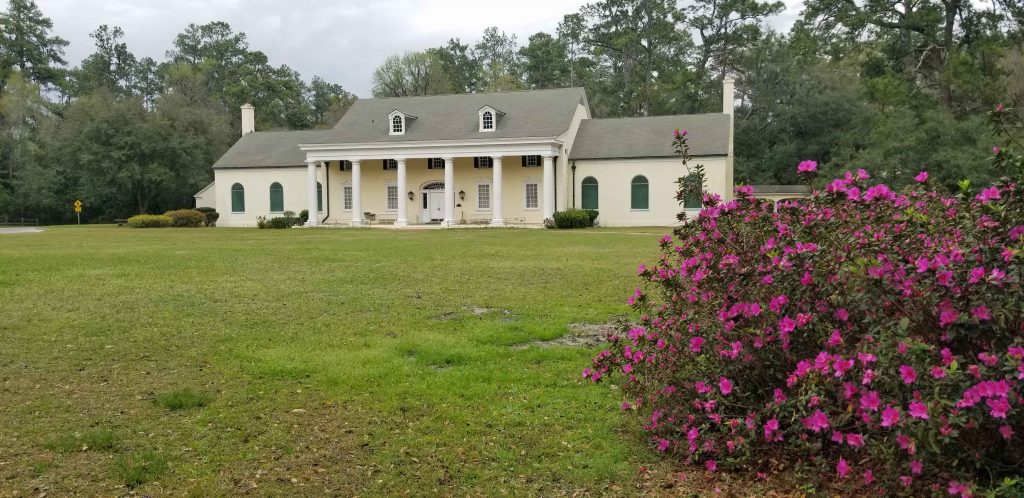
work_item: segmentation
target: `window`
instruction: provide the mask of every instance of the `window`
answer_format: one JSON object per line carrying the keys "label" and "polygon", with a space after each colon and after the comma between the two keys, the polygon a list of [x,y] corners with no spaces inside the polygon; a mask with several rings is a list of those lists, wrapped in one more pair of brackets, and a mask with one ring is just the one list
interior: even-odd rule
{"label": "window", "polygon": [[539,183],[527,183],[525,186],[525,205],[526,209],[537,209],[539,206],[539,195],[538,197]]}
{"label": "window", "polygon": [[428,169],[445,169],[445,160],[442,158],[428,158]]}
{"label": "window", "polygon": [[684,200],[684,209],[702,209],[702,198],[688,198]]}
{"label": "window", "polygon": [[316,185],[317,195],[317,211],[322,213],[323,209],[323,198],[322,200],[323,191],[322,184],[318,181]]}
{"label": "window", "polygon": [[482,115],[482,119],[481,126],[482,130],[494,131],[494,117],[492,111],[485,111]]}
{"label": "window", "polygon": [[581,197],[582,203],[581,207],[584,209],[598,209],[599,202],[598,201],[598,181],[593,177],[589,177],[583,178],[581,189]]}
{"label": "window", "polygon": [[397,170],[398,167],[396,159],[384,159],[383,162],[383,169],[386,170]]}
{"label": "window", "polygon": [[392,121],[391,134],[404,134],[404,121],[402,115],[397,114],[392,117]]}
{"label": "window", "polygon": [[398,210],[398,190],[397,185],[387,185],[386,188],[386,209],[391,210]]}
{"label": "window", "polygon": [[522,156],[522,167],[541,167],[541,155],[530,155],[528,156]]}
{"label": "window", "polygon": [[241,213],[245,212],[245,202],[244,187],[239,183],[234,183],[231,189],[231,198],[232,212],[237,213]]}
{"label": "window", "polygon": [[283,188],[281,184],[277,182],[273,182],[270,187],[270,212],[275,213],[279,213],[284,211],[283,192]]}
{"label": "window", "polygon": [[493,168],[493,157],[474,157],[474,168],[483,169],[488,169]]}
{"label": "window", "polygon": [[477,192],[478,210],[487,210],[491,209],[491,184],[477,184]]}
{"label": "window", "polygon": [[633,177],[631,184],[631,209],[636,210],[645,210],[649,209],[649,184],[647,178],[641,175]]}
{"label": "window", "polygon": [[345,185],[343,188],[343,209],[348,211],[352,211],[353,197],[353,190],[351,185]]}
{"label": "window", "polygon": [[340,171],[351,171],[352,169],[352,162],[347,160],[341,160],[343,161],[339,161],[339,167]]}

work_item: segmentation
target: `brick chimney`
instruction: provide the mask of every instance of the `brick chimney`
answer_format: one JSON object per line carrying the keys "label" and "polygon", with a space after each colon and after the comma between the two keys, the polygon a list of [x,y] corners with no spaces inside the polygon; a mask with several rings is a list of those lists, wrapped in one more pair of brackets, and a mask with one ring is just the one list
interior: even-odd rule
{"label": "brick chimney", "polygon": [[244,136],[255,131],[255,109],[253,105],[247,103],[241,106],[241,134]]}

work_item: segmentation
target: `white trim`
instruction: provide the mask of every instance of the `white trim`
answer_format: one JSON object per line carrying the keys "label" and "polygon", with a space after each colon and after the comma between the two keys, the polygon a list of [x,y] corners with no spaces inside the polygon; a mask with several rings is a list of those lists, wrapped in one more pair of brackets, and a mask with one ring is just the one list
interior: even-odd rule
{"label": "white trim", "polygon": [[424,141],[385,143],[381,142],[350,144],[305,144],[298,147],[306,153],[307,160],[324,160],[328,161],[347,160],[368,160],[394,158],[468,157],[486,156],[556,155],[561,149],[561,142],[552,138],[530,138],[463,141]]}
{"label": "white trim", "polygon": [[[494,203],[493,186],[492,181],[475,181],[476,191],[476,199],[475,212],[482,213],[488,213],[492,212]],[[487,197],[488,201],[488,207],[484,208],[480,207],[480,186],[488,186],[488,193]]]}
{"label": "white trim", "polygon": [[[395,110],[388,114],[388,119],[387,123],[388,127],[389,135],[404,135],[407,129],[407,121],[405,114],[397,110]],[[394,127],[396,117],[400,119],[400,131],[395,131]]]}

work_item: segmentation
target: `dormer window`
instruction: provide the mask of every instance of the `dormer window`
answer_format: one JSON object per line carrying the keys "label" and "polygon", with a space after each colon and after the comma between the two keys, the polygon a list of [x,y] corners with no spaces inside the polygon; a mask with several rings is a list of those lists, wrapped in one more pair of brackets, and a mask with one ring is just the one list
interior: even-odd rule
{"label": "dormer window", "polygon": [[411,121],[416,120],[415,116],[405,114],[397,109],[388,114],[389,135],[405,135]]}
{"label": "dormer window", "polygon": [[478,110],[479,118],[479,132],[491,132],[496,131],[500,118],[504,114],[494,109],[489,106],[484,106]]}

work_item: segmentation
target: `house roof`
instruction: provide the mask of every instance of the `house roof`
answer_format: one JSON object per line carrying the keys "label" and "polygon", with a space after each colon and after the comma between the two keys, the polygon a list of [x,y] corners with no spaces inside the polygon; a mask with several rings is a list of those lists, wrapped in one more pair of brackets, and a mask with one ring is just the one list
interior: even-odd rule
{"label": "house roof", "polygon": [[250,133],[241,137],[213,166],[214,169],[261,167],[299,166],[305,165],[306,154],[299,149],[299,144],[308,143],[317,139],[326,130],[304,130],[302,131],[270,131]]}
{"label": "house roof", "polygon": [[[363,143],[517,138],[540,137],[556,137],[568,129],[578,105],[588,106],[584,88],[557,89],[411,97],[364,99],[357,100],[341,119],[334,128],[310,139],[304,143],[314,144],[337,143]],[[478,111],[485,106],[505,111],[495,131],[480,132]],[[395,110],[418,117],[414,122],[409,123],[403,135],[389,135],[388,115]]]}
{"label": "house roof", "polygon": [[582,121],[570,154],[570,159],[605,159],[659,157],[674,157],[672,130],[687,130],[691,156],[727,155],[728,149],[730,118],[725,113],[682,115],[635,118],[590,119]]}

